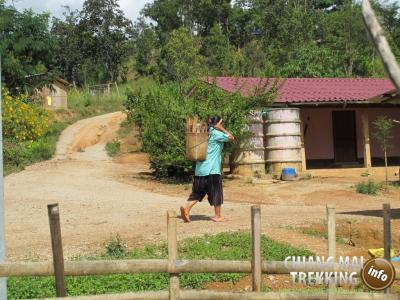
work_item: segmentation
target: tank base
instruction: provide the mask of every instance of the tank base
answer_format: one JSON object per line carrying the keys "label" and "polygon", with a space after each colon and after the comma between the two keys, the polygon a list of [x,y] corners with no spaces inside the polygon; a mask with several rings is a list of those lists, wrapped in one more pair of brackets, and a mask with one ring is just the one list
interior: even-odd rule
{"label": "tank base", "polygon": [[233,174],[248,177],[258,177],[262,176],[266,174],[265,169],[265,165],[264,163],[261,163],[257,164],[243,164],[237,165],[234,167]]}
{"label": "tank base", "polygon": [[298,175],[299,174],[302,172],[302,163],[300,162],[282,162],[280,163],[269,163],[268,166],[268,173],[279,178],[280,178],[282,171],[283,168],[288,167],[295,168]]}

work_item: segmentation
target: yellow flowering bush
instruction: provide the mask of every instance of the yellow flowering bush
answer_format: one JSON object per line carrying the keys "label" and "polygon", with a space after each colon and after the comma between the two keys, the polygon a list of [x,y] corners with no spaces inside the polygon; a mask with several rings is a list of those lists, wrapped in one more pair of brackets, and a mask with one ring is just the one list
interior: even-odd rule
{"label": "yellow flowering bush", "polygon": [[35,104],[27,103],[27,95],[21,95],[13,98],[6,89],[3,89],[2,107],[3,121],[3,135],[5,139],[21,142],[28,141],[33,141],[42,137],[45,133],[49,125],[50,114],[46,110]]}

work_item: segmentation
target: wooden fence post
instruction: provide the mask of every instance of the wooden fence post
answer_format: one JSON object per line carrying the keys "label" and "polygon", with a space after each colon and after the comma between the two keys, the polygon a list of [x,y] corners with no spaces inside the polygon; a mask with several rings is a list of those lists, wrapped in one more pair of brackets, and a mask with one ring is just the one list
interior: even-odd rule
{"label": "wooden fence post", "polygon": [[[326,209],[327,211],[327,216],[328,238],[328,256],[330,257],[334,257],[334,264],[336,261],[336,232],[335,211],[335,207],[332,205],[327,205]],[[331,288],[336,288],[335,284],[334,284],[330,281],[328,293],[328,299],[331,300],[336,299],[335,295],[332,291]]]}
{"label": "wooden fence post", "polygon": [[180,289],[179,274],[175,272],[175,266],[174,262],[177,258],[177,232],[176,213],[173,211],[168,211],[167,216],[167,224],[168,246],[168,256],[169,264],[168,262],[169,284],[169,300],[180,300]]}
{"label": "wooden fence post", "polygon": [[57,297],[66,297],[66,282],[64,272],[64,262],[62,242],[61,229],[60,222],[59,209],[58,204],[51,204],[47,206],[48,208],[48,213],[50,229],[52,246],[53,260],[54,271],[56,283],[56,293]]}
{"label": "wooden fence post", "polygon": [[120,96],[119,88],[117,82],[114,82],[117,92],[118,96]]}
{"label": "wooden fence post", "polygon": [[[386,203],[387,204],[383,204],[383,215],[384,235],[384,258],[389,261],[391,261],[391,211],[390,204]],[[385,288],[385,293],[390,293],[390,287],[386,289]]]}
{"label": "wooden fence post", "polygon": [[259,205],[251,207],[252,243],[252,286],[253,292],[261,292],[262,280],[262,273],[261,242],[261,210]]}
{"label": "wooden fence post", "polygon": [[367,113],[363,112],[361,117],[362,121],[363,136],[364,150],[364,166],[368,171],[369,174],[371,171],[372,166],[371,159],[370,141],[369,130],[369,118]]}

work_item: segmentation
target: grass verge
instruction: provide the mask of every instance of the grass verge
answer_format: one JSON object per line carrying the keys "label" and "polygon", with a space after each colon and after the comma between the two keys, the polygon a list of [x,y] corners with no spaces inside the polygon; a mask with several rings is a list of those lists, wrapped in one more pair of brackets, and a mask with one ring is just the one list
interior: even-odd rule
{"label": "grass verge", "polygon": [[27,166],[34,163],[50,159],[54,155],[58,138],[63,129],[64,129],[70,124],[65,121],[51,123],[43,137],[35,141],[32,141],[20,143],[15,143],[4,141],[4,149],[3,153],[4,157],[4,175],[6,175],[23,170]]}
{"label": "grass verge", "polygon": [[[144,274],[97,276],[85,276],[67,277],[68,296],[85,295],[93,295],[109,293],[116,293],[155,290],[165,290],[168,286],[168,274]],[[179,257],[185,259],[249,260],[251,258],[251,238],[248,233],[240,232],[230,232],[185,239],[179,243]],[[19,277],[7,279],[9,299],[20,299],[55,297],[54,279],[50,277]],[[131,251],[126,251],[122,240],[117,236],[106,245],[104,253],[94,257],[85,257],[76,259],[154,259],[167,258],[167,244],[149,245],[141,249],[135,249]],[[262,255],[264,260],[283,260],[288,256],[304,256],[314,255],[309,250],[300,249],[271,240],[265,236],[262,236]],[[208,274],[182,274],[180,278],[182,288],[200,288],[206,283],[216,281],[237,282],[244,274]]]}

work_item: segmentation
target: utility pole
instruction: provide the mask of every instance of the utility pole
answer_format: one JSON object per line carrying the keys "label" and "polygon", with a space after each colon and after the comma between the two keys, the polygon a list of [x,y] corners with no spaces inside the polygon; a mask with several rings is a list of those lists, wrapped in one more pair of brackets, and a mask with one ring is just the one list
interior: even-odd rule
{"label": "utility pole", "polygon": [[[0,263],[5,262],[5,232],[4,209],[4,194],[3,187],[4,189],[3,180],[3,141],[2,118],[2,85],[1,74],[2,69],[1,50],[0,51]],[[7,285],[6,278],[0,278],[0,300],[7,300]],[[1,36],[0,39],[1,42]]]}

